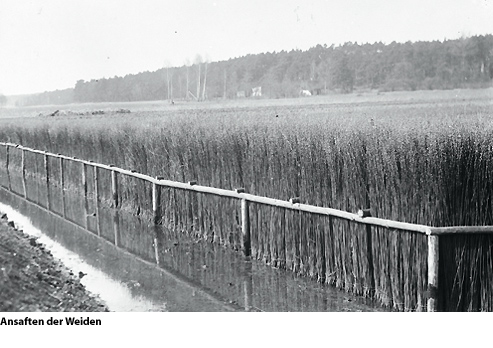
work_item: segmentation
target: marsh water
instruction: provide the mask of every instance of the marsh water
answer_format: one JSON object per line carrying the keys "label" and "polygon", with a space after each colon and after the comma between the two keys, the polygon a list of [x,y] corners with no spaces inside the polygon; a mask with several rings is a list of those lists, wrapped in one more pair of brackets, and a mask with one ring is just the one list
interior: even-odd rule
{"label": "marsh water", "polygon": [[11,171],[7,173],[3,167],[0,171],[0,212],[7,213],[25,232],[36,236],[64,263],[76,274],[80,272],[86,274],[81,280],[88,290],[99,295],[112,311],[315,311],[382,311],[387,310],[371,301],[295,275],[288,271],[273,268],[259,261],[246,259],[241,253],[198,239],[189,238],[177,232],[154,226],[141,218],[112,208],[89,205],[87,197],[67,189],[61,191],[59,187],[47,187],[34,178],[23,179],[19,172]]}

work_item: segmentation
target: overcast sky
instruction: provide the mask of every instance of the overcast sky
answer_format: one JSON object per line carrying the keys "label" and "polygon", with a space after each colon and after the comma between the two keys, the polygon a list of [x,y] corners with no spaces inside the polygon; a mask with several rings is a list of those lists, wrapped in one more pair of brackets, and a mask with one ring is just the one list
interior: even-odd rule
{"label": "overcast sky", "polygon": [[304,1],[286,0],[117,0],[0,0],[0,92],[7,95],[39,92],[73,87],[78,79],[86,80],[156,70],[167,64],[180,67],[188,60],[193,61],[197,53],[214,61],[255,53],[297,49],[307,49],[318,44],[337,45],[348,41],[362,43],[451,39],[479,34],[493,34],[493,0],[308,0]]}

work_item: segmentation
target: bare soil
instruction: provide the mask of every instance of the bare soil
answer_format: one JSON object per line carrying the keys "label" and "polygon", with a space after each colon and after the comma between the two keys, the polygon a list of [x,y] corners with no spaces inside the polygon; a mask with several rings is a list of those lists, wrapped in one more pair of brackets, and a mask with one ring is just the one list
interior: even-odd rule
{"label": "bare soil", "polygon": [[13,222],[9,222],[5,213],[0,219],[0,312],[81,312],[108,311],[108,309],[99,298],[87,291],[80,281],[81,274],[75,275],[58,260],[54,258],[50,251],[48,250],[34,238],[15,228]]}

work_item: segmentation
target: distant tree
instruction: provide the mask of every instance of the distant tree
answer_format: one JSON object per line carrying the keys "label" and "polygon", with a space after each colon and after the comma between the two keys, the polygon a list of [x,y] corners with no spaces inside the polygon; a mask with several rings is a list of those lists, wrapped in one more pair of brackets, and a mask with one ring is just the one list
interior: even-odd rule
{"label": "distant tree", "polygon": [[205,100],[206,98],[206,90],[207,78],[208,66],[210,59],[206,56],[205,60],[204,61],[204,76],[202,92],[202,98],[200,99]]}
{"label": "distant tree", "polygon": [[167,99],[169,103],[171,103],[173,98],[173,70],[172,68],[170,72],[170,67],[171,65],[169,61],[167,59],[164,64],[165,69],[166,73],[167,93]]}
{"label": "distant tree", "polygon": [[204,79],[202,91],[202,95],[201,99],[204,100],[206,99],[206,92],[207,74],[207,69],[208,65],[207,61],[203,63],[205,68],[204,71]]}
{"label": "distant tree", "polygon": [[188,100],[189,98],[189,82],[190,84],[189,78],[189,74],[190,62],[187,58],[185,62],[186,78],[186,86],[185,99]]}
{"label": "distant tree", "polygon": [[1,94],[0,95],[0,106],[2,106],[2,107],[6,105],[7,101],[7,97],[5,95]]}
{"label": "distant tree", "polygon": [[[296,50],[248,55],[219,62],[213,62],[197,54],[192,63],[187,61],[182,67],[173,67],[169,64],[154,72],[145,72],[134,75],[87,81],[78,80],[74,88],[69,90],[47,92],[18,99],[19,105],[60,104],[74,102],[122,101],[171,99],[177,96],[199,100],[208,98],[233,98],[250,94],[251,88],[262,86],[262,95],[275,98],[299,96],[300,88],[320,91],[330,89],[350,94],[354,89],[375,89],[394,90],[433,89],[475,87],[492,85],[493,75],[493,34],[445,41],[422,42],[357,44],[349,42],[339,46],[318,45],[306,51]],[[172,87],[178,83],[178,90]]]}
{"label": "distant tree", "polygon": [[201,78],[201,72],[202,56],[201,58],[200,54],[197,54],[195,58],[195,64],[197,64],[197,93],[195,97],[198,100],[200,100],[200,96]]}
{"label": "distant tree", "polygon": [[333,80],[337,87],[341,88],[343,93],[349,93],[353,91],[354,85],[354,72],[350,68],[348,62],[348,58],[347,54],[341,53],[336,59],[332,68],[333,76]]}

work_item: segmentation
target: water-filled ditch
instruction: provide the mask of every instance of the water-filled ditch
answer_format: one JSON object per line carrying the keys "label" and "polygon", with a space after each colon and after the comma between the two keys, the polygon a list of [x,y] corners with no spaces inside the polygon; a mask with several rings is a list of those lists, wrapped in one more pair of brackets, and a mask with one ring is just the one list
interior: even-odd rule
{"label": "water-filled ditch", "polygon": [[[90,291],[99,295],[112,311],[324,311],[380,311],[385,310],[372,302],[278,269],[274,269],[256,260],[246,260],[242,254],[202,240],[187,237],[177,232],[154,226],[141,218],[111,208],[96,206],[84,196],[68,190],[61,191],[58,187],[50,187],[48,196],[44,185],[31,177],[24,181],[19,173],[12,172],[8,174],[0,170],[0,211],[5,212],[28,233],[40,236],[40,240],[73,271],[87,273],[81,281]],[[27,198],[23,197],[25,183]]]}

